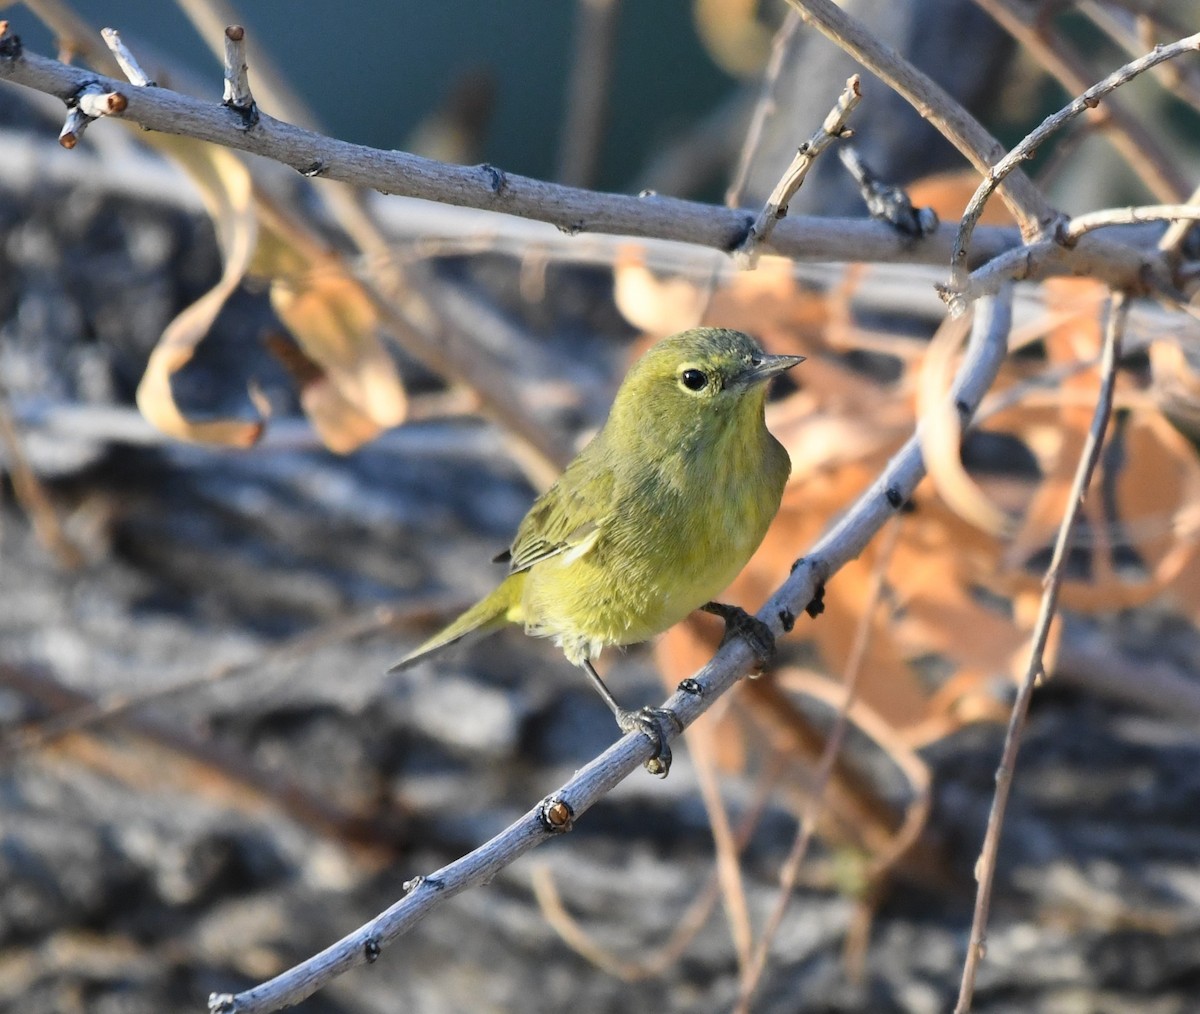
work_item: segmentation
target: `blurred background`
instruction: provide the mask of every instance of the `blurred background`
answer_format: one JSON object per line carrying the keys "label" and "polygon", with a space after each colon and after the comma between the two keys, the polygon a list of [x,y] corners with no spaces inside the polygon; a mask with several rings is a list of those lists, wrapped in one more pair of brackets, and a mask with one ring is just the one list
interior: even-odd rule
{"label": "blurred background", "polygon": [[[264,160],[101,120],[66,151],[61,102],[0,82],[0,1009],[28,1012],[203,1010],[209,992],[245,989],[319,950],[401,897],[404,883],[477,848],[615,739],[610,714],[554,647],[510,630],[400,675],[383,675],[398,657],[502,576],[493,564],[534,497],[599,424],[630,359],[659,337],[701,323],[738,328],[808,360],[774,392],[767,422],[792,454],[793,474],[777,523],[726,599],[754,609],[886,465],[959,361],[962,339],[935,293],[944,265],[763,261],[740,273],[724,254],[667,242],[599,235],[310,180]],[[368,967],[350,972],[298,1008],[305,1011],[732,1010],[778,893],[779,870],[805,813],[818,830],[755,991],[754,1011],[943,1011],[952,1006],[965,953],[978,856],[1006,719],[1027,654],[1042,578],[1095,399],[1107,291],[1092,279],[1018,286],[1009,358],[960,454],[944,453],[908,507],[829,586],[820,618],[801,617],[768,676],[739,686],[691,731],[666,782],[635,774],[556,841],[439,908]],[[97,29],[114,26],[159,84],[219,100],[223,26],[247,25],[251,86],[263,110],[348,140],[616,192],[654,191],[757,209],[857,67],[776,1],[376,4],[335,12],[316,4],[40,2],[0,5],[28,50],[112,71]],[[1200,1010],[1200,553],[1195,240],[1180,236],[1176,302],[1133,301],[1109,443],[1085,510],[1016,776],[975,1009],[988,1012]],[[1014,0],[861,0],[846,5],[1012,144],[1048,113],[1131,56],[1199,28],[1193,3],[1024,5]],[[1186,200],[1200,177],[1200,69],[1193,58],[1136,81],[1037,155],[1034,178],[1064,211]],[[853,140],[871,168],[953,223],[978,182],[931,126],[867,74]],[[711,656],[720,632],[697,617],[650,645],[609,654],[606,677],[624,703],[654,702]],[[792,202],[791,213],[866,217],[863,198],[830,151]],[[860,682],[845,744],[827,781],[814,775],[851,678]],[[1153,224],[1112,234],[1148,245],[1163,235]],[[995,200],[984,227],[1012,229]]]}

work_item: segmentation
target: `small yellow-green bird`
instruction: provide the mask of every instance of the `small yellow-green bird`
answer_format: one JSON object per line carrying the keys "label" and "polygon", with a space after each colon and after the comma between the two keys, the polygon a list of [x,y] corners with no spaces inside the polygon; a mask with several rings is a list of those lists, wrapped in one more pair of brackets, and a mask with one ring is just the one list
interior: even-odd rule
{"label": "small yellow-green bird", "polygon": [[618,392],[606,423],[549,490],[536,500],[520,525],[510,549],[496,558],[510,563],[510,573],[495,590],[392,667],[400,670],[473,632],[487,632],[506,623],[521,623],[528,635],[553,638],[570,662],[584,668],[625,732],[640,729],[656,745],[656,756],[647,769],[665,776],[671,756],[661,722],[676,719],[671,711],[646,707],[634,712],[620,708],[591,663],[605,647],[649,640],[700,607],[718,615],[770,651],[770,628],[736,608],[709,601],[732,581],[758,547],[778,509],[790,470],[789,454],[764,425],[767,382],[805,357],[766,354],[754,339],[738,331],[702,327],[679,333],[654,345],[632,366]]}

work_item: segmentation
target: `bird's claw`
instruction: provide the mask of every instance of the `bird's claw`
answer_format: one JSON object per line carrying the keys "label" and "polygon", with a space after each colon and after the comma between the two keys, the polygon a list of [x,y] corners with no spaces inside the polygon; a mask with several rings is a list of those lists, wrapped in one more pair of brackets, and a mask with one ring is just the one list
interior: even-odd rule
{"label": "bird's claw", "polygon": [[775,655],[776,648],[775,637],[769,626],[757,617],[748,613],[740,607],[717,602],[708,602],[699,608],[719,617],[725,622],[725,631],[721,643],[723,647],[732,637],[740,637],[750,646],[756,657],[759,669],[765,668]]}
{"label": "bird's claw", "polygon": [[664,724],[667,720],[673,725],[675,734],[681,732],[683,727],[678,717],[669,709],[646,706],[635,711],[621,709],[616,712],[617,722],[623,733],[639,732],[646,736],[655,747],[655,753],[644,765],[647,771],[659,777],[665,778],[669,772],[672,761],[672,754]]}

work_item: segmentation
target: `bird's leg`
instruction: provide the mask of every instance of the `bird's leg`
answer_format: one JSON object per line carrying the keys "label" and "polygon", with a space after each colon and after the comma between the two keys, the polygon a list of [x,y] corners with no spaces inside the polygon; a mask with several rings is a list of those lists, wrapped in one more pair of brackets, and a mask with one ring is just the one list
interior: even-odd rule
{"label": "bird's leg", "polygon": [[676,734],[681,732],[683,727],[677,716],[669,709],[655,708],[648,706],[632,711],[621,707],[600,677],[590,659],[584,659],[583,667],[597,691],[613,713],[620,729],[625,733],[637,731],[645,735],[655,747],[655,755],[645,763],[646,771],[665,778],[669,772],[672,761],[672,754],[663,722],[668,720],[674,725]]}
{"label": "bird's leg", "polygon": [[699,607],[703,610],[719,617],[725,622],[725,631],[720,645],[726,644],[732,637],[739,636],[745,640],[754,652],[760,669],[766,666],[774,656],[776,648],[774,635],[767,624],[739,607],[711,601]]}

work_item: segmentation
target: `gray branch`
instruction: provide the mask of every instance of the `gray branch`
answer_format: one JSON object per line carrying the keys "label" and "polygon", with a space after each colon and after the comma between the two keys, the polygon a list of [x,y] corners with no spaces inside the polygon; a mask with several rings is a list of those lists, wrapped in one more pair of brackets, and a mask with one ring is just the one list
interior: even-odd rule
{"label": "gray branch", "polygon": [[[157,87],[134,88],[98,73],[25,52],[11,34],[0,48],[0,78],[70,101],[89,85],[124,93],[129,101],[122,118],[148,129],[188,136],[271,158],[309,176],[327,178],[389,193],[513,215],[548,223],[571,235],[586,232],[663,239],[732,251],[744,240],[756,213],[668,197],[599,193],[511,174],[491,165],[469,166],[450,165],[399,151],[385,151],[338,140],[276,119],[262,112],[251,124],[236,110]],[[949,226],[916,243],[885,225],[867,220],[796,217],[780,221],[766,249],[799,261],[947,263],[954,231]],[[1020,244],[1014,229],[981,229],[971,247],[978,264]]]}

